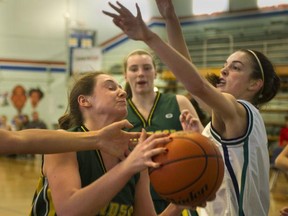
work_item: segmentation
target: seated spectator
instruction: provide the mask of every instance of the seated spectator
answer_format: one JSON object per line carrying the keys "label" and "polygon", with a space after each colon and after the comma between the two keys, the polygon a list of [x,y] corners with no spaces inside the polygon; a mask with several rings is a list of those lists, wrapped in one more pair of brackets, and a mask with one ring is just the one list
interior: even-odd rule
{"label": "seated spectator", "polygon": [[29,116],[26,114],[25,113],[22,117],[22,130],[25,129],[27,129],[28,126],[30,121]]}
{"label": "seated spectator", "polygon": [[7,121],[7,116],[6,115],[2,115],[0,118],[0,128],[3,129],[8,130],[12,130],[11,126]]}
{"label": "seated spectator", "polygon": [[37,111],[34,111],[32,114],[32,120],[28,123],[26,128],[28,129],[33,128],[43,129],[47,129],[47,127],[46,123],[42,121],[39,117],[39,115]]}

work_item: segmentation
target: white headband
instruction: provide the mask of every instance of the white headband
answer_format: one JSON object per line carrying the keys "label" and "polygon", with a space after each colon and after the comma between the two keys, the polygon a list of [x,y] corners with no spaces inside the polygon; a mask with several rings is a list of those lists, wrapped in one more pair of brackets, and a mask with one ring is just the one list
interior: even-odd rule
{"label": "white headband", "polygon": [[254,51],[247,49],[247,51],[249,51],[252,55],[253,53],[253,55],[255,58],[259,66],[261,72],[263,83],[264,81],[264,73],[262,65],[259,59],[255,53]]}
{"label": "white headband", "polygon": [[253,55],[255,58],[259,66],[261,72],[263,83],[263,85],[261,90],[260,97],[262,97],[262,93],[264,88],[264,80],[265,82],[264,77],[264,73],[262,65],[259,59],[255,53],[255,52],[249,49],[246,50],[249,51],[252,55],[253,53]]}

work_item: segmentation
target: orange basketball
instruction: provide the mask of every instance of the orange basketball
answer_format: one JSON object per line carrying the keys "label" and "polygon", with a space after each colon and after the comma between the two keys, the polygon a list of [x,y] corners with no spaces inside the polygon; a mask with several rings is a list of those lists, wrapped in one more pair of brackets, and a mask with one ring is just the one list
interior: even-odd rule
{"label": "orange basketball", "polygon": [[162,164],[161,168],[154,169],[150,169],[149,172],[151,183],[155,191],[164,199],[170,202],[181,205],[196,206],[208,200],[215,195],[221,184],[224,174],[224,163],[220,152],[216,145],[206,137],[200,134],[201,133],[180,131],[171,134],[173,140],[164,147],[168,147],[168,153],[155,156],[153,160]]}

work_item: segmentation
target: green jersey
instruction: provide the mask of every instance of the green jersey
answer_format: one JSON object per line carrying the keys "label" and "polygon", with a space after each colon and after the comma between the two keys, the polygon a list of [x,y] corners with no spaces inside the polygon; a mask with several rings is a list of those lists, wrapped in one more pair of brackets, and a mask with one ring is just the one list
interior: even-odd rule
{"label": "green jersey", "polygon": [[[128,114],[127,119],[134,127],[127,130],[132,131],[141,131],[143,127],[148,133],[165,132],[173,132],[177,131],[182,130],[182,127],[179,118],[181,112],[175,95],[171,94],[164,94],[157,92],[152,108],[149,114],[148,119],[145,119],[134,104],[131,99],[128,99]],[[151,185],[151,193],[155,209],[158,214],[162,212],[166,208],[169,203],[161,198],[155,191]]]}
{"label": "green jersey", "polygon": [[[120,216],[128,216],[133,215],[133,209],[135,193],[135,188],[139,178],[139,174],[133,176],[121,190],[108,204],[108,205],[101,209],[97,216],[111,215]],[[101,154],[99,150],[91,150],[85,151],[77,152],[77,159],[79,168],[79,172],[81,179],[81,184],[82,188],[90,184],[99,178],[107,172]],[[48,180],[43,174],[42,170],[42,174],[39,180],[38,186],[35,193],[30,214],[30,216],[57,216],[54,206]],[[77,131],[81,132],[88,131],[84,126],[79,126],[81,127],[76,127],[68,131]],[[67,176],[67,180],[69,181],[69,176]],[[101,194],[98,195],[101,197]]]}
{"label": "green jersey", "polygon": [[128,99],[128,114],[127,118],[130,123],[134,126],[131,130],[130,128],[129,131],[141,131],[143,127],[147,132],[154,132],[152,133],[161,132],[173,132],[177,131],[182,130],[182,127],[179,118],[181,112],[175,95],[171,94],[162,94],[157,92],[152,108],[149,114],[148,119],[145,119],[134,104],[131,99]]}

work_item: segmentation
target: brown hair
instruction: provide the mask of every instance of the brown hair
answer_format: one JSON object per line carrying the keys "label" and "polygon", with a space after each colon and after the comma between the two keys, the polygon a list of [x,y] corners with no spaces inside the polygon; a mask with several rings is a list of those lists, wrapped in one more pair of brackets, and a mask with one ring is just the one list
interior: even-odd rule
{"label": "brown hair", "polygon": [[79,107],[78,100],[78,96],[81,95],[91,95],[95,86],[97,81],[96,77],[101,74],[106,74],[102,72],[88,72],[90,73],[86,73],[79,75],[79,77],[74,84],[68,98],[68,105],[64,115],[58,119],[59,127],[59,128],[67,130],[68,129],[75,126],[83,124],[83,117]]}
{"label": "brown hair", "polygon": [[[155,59],[153,55],[147,51],[142,49],[138,49],[136,50],[135,50],[131,52],[125,57],[123,62],[124,70],[124,74],[126,73],[127,69],[127,64],[128,58],[134,55],[147,55],[151,57],[153,66],[154,66],[154,67],[156,71],[156,63]],[[125,90],[127,94],[127,98],[131,98],[132,97],[132,93],[131,88],[128,82],[126,82],[125,85],[124,90]]]}
{"label": "brown hair", "polygon": [[[264,82],[263,86],[254,97],[253,101],[251,102],[255,105],[253,106],[259,107],[264,104],[270,101],[277,93],[280,87],[280,79],[276,73],[273,65],[271,62],[265,55],[258,51],[253,50],[241,49],[239,51],[246,53],[252,63],[253,73],[252,71],[251,78],[254,79],[262,79]],[[205,77],[214,87],[219,81],[219,76],[215,74],[209,74]]]}
{"label": "brown hair", "polygon": [[253,103],[256,107],[264,104],[270,101],[277,93],[280,87],[280,79],[276,73],[276,72],[273,65],[269,59],[262,53],[258,51],[254,50],[241,49],[240,51],[241,51],[247,54],[253,64],[253,71],[251,75],[251,78],[256,79],[262,79],[264,82],[263,86],[258,92],[255,96],[254,99]]}
{"label": "brown hair", "polygon": [[44,94],[40,88],[31,88],[29,91],[29,96],[31,96],[33,92],[37,92],[37,93],[39,96],[40,101],[44,96]]}

